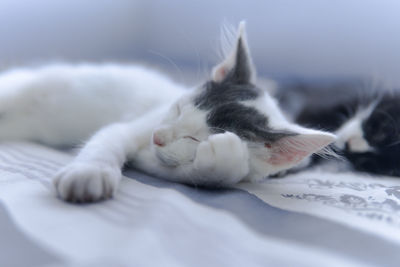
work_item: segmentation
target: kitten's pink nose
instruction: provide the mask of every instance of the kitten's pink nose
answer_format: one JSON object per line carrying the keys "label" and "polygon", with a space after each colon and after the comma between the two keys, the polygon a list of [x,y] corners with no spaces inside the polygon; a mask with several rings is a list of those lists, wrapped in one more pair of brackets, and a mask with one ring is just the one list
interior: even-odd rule
{"label": "kitten's pink nose", "polygon": [[163,139],[155,133],[153,135],[153,143],[158,146],[161,146],[159,147],[165,146],[165,143]]}

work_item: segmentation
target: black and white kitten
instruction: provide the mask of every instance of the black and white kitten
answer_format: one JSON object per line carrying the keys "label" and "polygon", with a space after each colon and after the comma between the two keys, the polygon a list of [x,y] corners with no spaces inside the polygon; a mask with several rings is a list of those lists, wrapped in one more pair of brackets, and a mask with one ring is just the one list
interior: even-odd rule
{"label": "black and white kitten", "polygon": [[294,117],[296,122],[304,126],[327,130],[333,132],[337,135],[337,139],[334,144],[334,148],[338,154],[344,156],[351,164],[355,170],[385,175],[400,176],[400,95],[392,91],[361,91],[356,83],[346,83],[333,85],[329,88],[309,90],[310,88],[303,94],[311,95],[311,98],[319,98],[319,101],[309,101],[302,106]]}
{"label": "black and white kitten", "polygon": [[288,121],[281,112],[275,100],[265,90],[255,86],[255,75],[245,35],[245,25],[241,23],[230,51],[222,62],[213,69],[211,79],[193,90],[189,90],[148,69],[136,66],[110,65],[52,65],[37,69],[16,69],[0,75],[0,140],[33,140],[54,146],[78,144],[91,136],[74,160],[62,169],[53,179],[58,196],[66,201],[85,202],[94,201],[111,197],[116,190],[121,178],[121,168],[127,162],[132,163],[136,168],[168,180],[198,185],[217,186],[231,185],[243,180],[254,181],[292,167],[306,157],[320,150],[334,141],[335,136],[329,133],[305,128]]}

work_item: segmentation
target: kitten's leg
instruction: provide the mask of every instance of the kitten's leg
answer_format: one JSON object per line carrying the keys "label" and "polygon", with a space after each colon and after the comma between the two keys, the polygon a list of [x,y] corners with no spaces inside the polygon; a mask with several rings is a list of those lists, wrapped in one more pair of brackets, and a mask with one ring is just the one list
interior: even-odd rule
{"label": "kitten's leg", "polygon": [[121,124],[115,124],[102,129],[93,136],[89,142],[84,146],[75,159],[61,170],[58,173],[54,179],[54,183],[59,197],[65,200],[75,202],[84,202],[95,201],[111,197],[118,185],[121,175],[121,168],[125,161],[126,155],[127,131],[127,125]]}
{"label": "kitten's leg", "polygon": [[209,137],[207,141],[204,141],[199,144],[194,162],[194,170],[197,174],[194,182],[203,185],[229,185],[237,183],[245,177],[249,172],[249,154],[247,146],[238,136],[230,132],[226,132],[221,134],[216,134]]}
{"label": "kitten's leg", "polygon": [[65,200],[73,202],[90,202],[110,198],[116,190],[121,178],[121,169],[126,160],[127,156],[133,154],[142,146],[149,143],[150,137],[153,129],[153,125],[147,121],[158,122],[151,115],[129,123],[118,123],[105,127],[95,134],[83,148],[72,162],[59,171],[54,180],[54,182],[58,196]]}

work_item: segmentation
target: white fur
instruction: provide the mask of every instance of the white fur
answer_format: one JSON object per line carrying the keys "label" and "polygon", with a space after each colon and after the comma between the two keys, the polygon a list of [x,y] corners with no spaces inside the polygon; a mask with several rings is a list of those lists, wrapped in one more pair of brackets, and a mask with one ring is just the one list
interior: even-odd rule
{"label": "white fur", "polygon": [[366,108],[359,111],[336,131],[337,139],[335,142],[335,145],[342,149],[344,148],[347,143],[348,149],[353,152],[367,152],[373,150],[365,139],[362,128],[362,124],[363,120],[370,116],[375,107],[378,102],[374,102]]}
{"label": "white fur", "polygon": [[[0,76],[0,140],[18,139],[38,141],[49,145],[58,146],[79,144],[92,135],[73,161],[58,172],[54,180],[55,188],[62,199],[81,202],[94,201],[112,196],[116,189],[121,178],[121,168],[127,160],[133,163],[137,168],[165,179],[198,185],[231,185],[244,179],[256,180],[294,166],[303,158],[319,150],[334,140],[334,135],[322,132],[303,128],[287,121],[272,98],[267,93],[261,100],[245,102],[270,118],[270,126],[278,130],[290,130],[298,133],[298,136],[288,137],[268,148],[261,144],[250,143],[242,140],[233,133],[212,134],[206,123],[207,112],[199,109],[193,105],[193,97],[200,90],[188,90],[172,82],[165,77],[153,71],[137,66],[105,65],[53,65],[37,69],[23,69],[7,72]],[[247,49],[243,24],[240,24],[238,35],[243,41]],[[235,62],[230,58],[219,65],[225,68],[231,68]]]}
{"label": "white fur", "polygon": [[0,139],[31,139],[53,145],[68,145],[86,141],[94,132],[103,126],[118,121],[129,121],[142,115],[162,104],[170,104],[184,92],[183,88],[172,82],[164,76],[155,72],[138,66],[104,65],[51,65],[36,69],[19,69],[7,72],[0,76],[0,130]]}

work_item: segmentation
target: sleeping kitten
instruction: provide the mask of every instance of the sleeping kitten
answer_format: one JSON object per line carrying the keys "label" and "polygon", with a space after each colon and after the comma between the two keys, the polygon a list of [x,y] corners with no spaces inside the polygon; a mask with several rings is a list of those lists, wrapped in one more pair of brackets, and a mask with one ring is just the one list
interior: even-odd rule
{"label": "sleeping kitten", "polygon": [[32,140],[53,146],[76,145],[92,135],[72,162],[59,171],[53,181],[60,199],[75,202],[89,202],[111,197],[116,190],[121,177],[121,168],[127,162],[132,163],[136,168],[168,180],[191,184],[209,186],[222,186],[231,185],[243,180],[257,180],[293,166],[306,157],[330,144],[336,138],[330,133],[305,128],[290,122],[284,117],[273,98],[265,91],[255,85],[255,75],[245,35],[245,25],[241,22],[232,49],[222,62],[213,69],[211,79],[194,90],[188,90],[174,83],[157,73],[140,67],[108,65],[104,66],[85,65],[77,66],[50,66],[34,70],[17,70],[4,73],[0,78],[1,93],[0,98],[1,115],[0,124],[0,139]]}
{"label": "sleeping kitten", "polygon": [[[308,103],[300,111],[295,121],[302,125],[331,131],[336,133],[337,139],[334,145],[335,150],[349,161],[355,170],[385,175],[400,176],[400,97],[397,93],[381,91],[381,93],[371,92],[366,91],[360,92],[355,85],[352,89],[355,94],[350,94],[347,87],[347,93],[343,91],[343,88],[331,88],[330,95],[346,95],[346,99],[335,100],[334,102],[319,105]],[[318,90],[313,92],[314,96],[327,93]]]}

